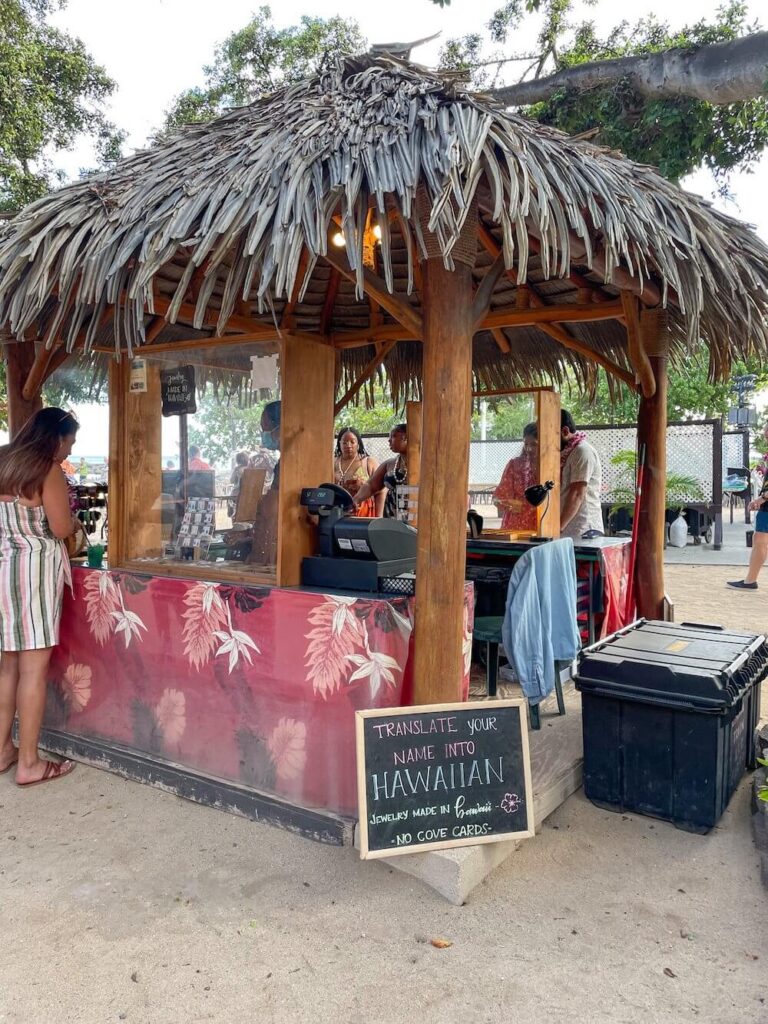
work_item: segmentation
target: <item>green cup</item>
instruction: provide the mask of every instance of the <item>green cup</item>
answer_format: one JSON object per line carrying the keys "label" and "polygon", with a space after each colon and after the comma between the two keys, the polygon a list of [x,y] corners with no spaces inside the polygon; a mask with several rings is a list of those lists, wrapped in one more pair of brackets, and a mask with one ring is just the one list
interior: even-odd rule
{"label": "green cup", "polygon": [[103,560],[105,549],[103,545],[99,544],[95,544],[88,547],[87,556],[87,562],[89,567],[96,568],[102,568]]}

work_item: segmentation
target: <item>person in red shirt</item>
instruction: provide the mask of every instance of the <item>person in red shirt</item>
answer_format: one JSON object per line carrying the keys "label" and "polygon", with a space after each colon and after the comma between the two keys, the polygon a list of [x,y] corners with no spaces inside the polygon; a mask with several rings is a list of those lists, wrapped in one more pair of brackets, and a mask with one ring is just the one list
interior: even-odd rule
{"label": "person in red shirt", "polygon": [[188,467],[190,471],[203,471],[212,469],[211,465],[201,458],[201,449],[197,446],[193,445],[188,448]]}

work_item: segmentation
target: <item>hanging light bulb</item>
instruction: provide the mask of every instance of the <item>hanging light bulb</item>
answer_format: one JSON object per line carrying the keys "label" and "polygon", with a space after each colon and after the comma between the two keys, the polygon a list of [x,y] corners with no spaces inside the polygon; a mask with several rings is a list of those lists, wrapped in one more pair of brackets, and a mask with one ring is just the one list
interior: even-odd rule
{"label": "hanging light bulb", "polygon": [[382,236],[382,231],[380,225],[375,222],[372,228],[372,232],[377,241],[380,241]]}
{"label": "hanging light bulb", "polygon": [[344,235],[341,231],[337,231],[332,237],[332,241],[333,245],[339,248],[344,248],[346,243]]}

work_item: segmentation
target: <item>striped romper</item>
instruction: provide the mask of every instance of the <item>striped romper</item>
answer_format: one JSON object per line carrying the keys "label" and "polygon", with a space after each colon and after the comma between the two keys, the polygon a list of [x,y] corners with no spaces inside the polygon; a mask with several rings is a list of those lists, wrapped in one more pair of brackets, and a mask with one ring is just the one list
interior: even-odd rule
{"label": "striped romper", "polygon": [[20,651],[52,647],[58,643],[64,583],[70,580],[69,561],[64,543],[54,537],[50,530],[42,506],[28,507],[15,500],[0,501],[0,651]]}

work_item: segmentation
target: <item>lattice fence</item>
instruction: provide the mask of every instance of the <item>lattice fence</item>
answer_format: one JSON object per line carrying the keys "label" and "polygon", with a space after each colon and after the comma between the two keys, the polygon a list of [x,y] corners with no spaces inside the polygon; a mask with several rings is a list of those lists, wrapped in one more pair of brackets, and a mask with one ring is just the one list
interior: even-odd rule
{"label": "lattice fence", "polygon": [[[679,490],[668,494],[669,503],[685,505],[721,503],[722,474],[727,467],[737,467],[745,465],[743,432],[734,432],[722,435],[722,459],[715,458],[715,444],[721,430],[718,420],[669,424],[667,432],[667,473],[693,478],[697,485],[695,490]],[[631,474],[623,467],[612,464],[613,457],[621,451],[634,451],[636,446],[636,427],[632,425],[588,426],[584,428],[601,461],[603,478],[602,503],[610,504],[617,500],[618,492],[633,488]],[[470,444],[469,491],[480,491],[491,488],[497,484],[508,461],[522,453],[522,439],[474,441]],[[365,436],[366,450],[380,462],[391,456],[386,435]]]}

